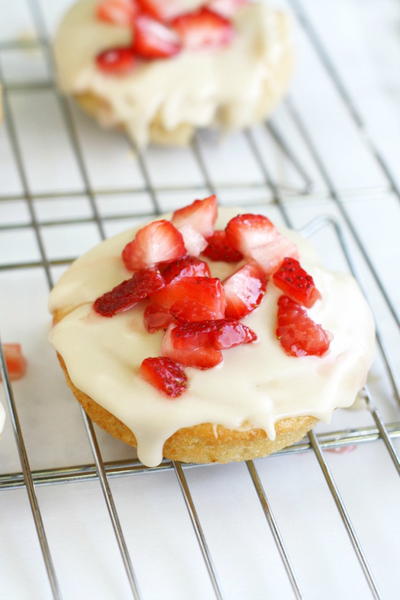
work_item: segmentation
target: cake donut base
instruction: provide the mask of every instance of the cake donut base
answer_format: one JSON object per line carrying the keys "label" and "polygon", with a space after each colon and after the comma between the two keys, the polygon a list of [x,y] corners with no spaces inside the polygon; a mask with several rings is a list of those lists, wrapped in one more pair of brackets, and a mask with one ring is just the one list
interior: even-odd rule
{"label": "cake donut base", "polygon": [[[264,456],[273,453],[302,439],[307,432],[316,424],[317,419],[309,416],[301,416],[282,419],[276,423],[276,440],[270,440],[266,432],[261,429],[235,430],[228,429],[220,425],[216,426],[209,423],[204,423],[194,426],[180,429],[167,439],[164,445],[163,454],[165,458],[188,463],[225,463],[248,460]],[[134,433],[116,417],[75,386],[71,380],[62,357],[58,354],[58,358],[65,375],[66,381],[74,395],[92,421],[114,437],[131,446],[136,447],[136,439]]]}

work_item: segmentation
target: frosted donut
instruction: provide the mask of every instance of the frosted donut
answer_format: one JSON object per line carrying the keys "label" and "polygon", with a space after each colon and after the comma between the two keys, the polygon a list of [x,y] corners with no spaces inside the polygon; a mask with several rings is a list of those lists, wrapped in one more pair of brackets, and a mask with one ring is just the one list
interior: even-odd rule
{"label": "frosted donut", "polygon": [[[286,13],[272,9],[261,2],[249,3],[239,7],[232,17],[233,38],[222,47],[196,50],[184,49],[178,54],[162,60],[139,61],[131,71],[119,76],[113,76],[100,70],[95,59],[100,52],[108,48],[126,46],[132,42],[132,28],[103,22],[96,17],[96,0],[79,0],[66,14],[60,24],[54,40],[54,49],[60,87],[65,93],[74,97],[84,110],[96,118],[102,126],[123,128],[140,146],[150,141],[165,144],[187,144],[197,128],[210,126],[226,130],[239,129],[260,121],[269,115],[286,91],[292,73],[293,61],[290,18]],[[206,2],[191,2],[197,6]]]}
{"label": "frosted donut", "polygon": [[[310,318],[324,327],[331,336],[329,349],[323,356],[288,356],[276,336],[277,304],[282,292],[270,277],[262,302],[241,321],[259,337],[255,342],[223,350],[223,362],[204,371],[187,366],[188,387],[179,398],[167,398],[140,376],[139,368],[144,358],[160,355],[164,332],[147,333],[143,323],[145,302],[107,319],[93,311],[93,301],[131,275],[121,258],[121,251],[143,225],[104,241],[81,257],[66,271],[52,291],[50,298],[50,308],[54,318],[50,341],[56,350],[68,384],[76,398],[95,422],[115,437],[137,448],[140,461],[149,466],[156,466],[164,457],[187,462],[229,462],[264,456],[301,439],[318,420],[328,421],[336,407],[349,407],[364,384],[374,353],[374,326],[369,308],[352,276],[330,271],[321,266],[310,244],[293,231],[280,228],[285,237],[296,245],[300,264],[313,278],[321,296],[308,311]],[[207,260],[213,277],[223,280],[238,269],[238,264]],[[216,227],[223,228],[239,209],[219,209]]]}

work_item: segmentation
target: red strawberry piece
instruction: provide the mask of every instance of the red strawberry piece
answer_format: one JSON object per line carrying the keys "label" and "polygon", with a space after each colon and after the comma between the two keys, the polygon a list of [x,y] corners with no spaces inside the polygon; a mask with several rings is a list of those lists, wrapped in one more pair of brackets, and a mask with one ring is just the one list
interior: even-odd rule
{"label": "red strawberry piece", "polygon": [[177,227],[182,235],[187,253],[192,256],[199,256],[204,249],[205,249],[207,245],[207,241],[203,235],[201,234],[189,224],[185,224]]}
{"label": "red strawberry piece", "polygon": [[123,26],[131,26],[139,9],[135,0],[103,0],[96,6],[96,17],[100,20],[113,24]]}
{"label": "red strawberry piece", "polygon": [[249,0],[211,0],[207,3],[207,7],[211,10],[220,14],[225,17],[232,17],[236,12],[239,8],[241,6],[249,3]]}
{"label": "red strawberry piece", "polygon": [[276,335],[280,342],[283,349],[288,355],[297,357],[310,355],[317,356],[321,356],[328,351],[331,337],[320,325],[315,323],[307,314],[306,310],[287,296],[281,296],[278,301],[278,313]]}
{"label": "red strawberry piece", "polygon": [[106,317],[111,317],[116,314],[130,309],[138,303],[166,286],[164,280],[159,270],[155,268],[153,269],[145,269],[137,271],[131,278],[122,282],[111,290],[100,297],[94,303],[93,308],[99,314]]}
{"label": "red strawberry piece", "polygon": [[[5,343],[2,347],[5,360],[10,380],[16,380],[21,378],[25,375],[27,367],[27,362],[25,358],[22,353],[21,345],[16,343]],[[1,382],[1,375],[0,380]]]}
{"label": "red strawberry piece", "polygon": [[113,75],[123,75],[133,70],[136,60],[132,49],[124,47],[114,47],[100,52],[96,57],[96,63],[98,68],[105,73]]}
{"label": "red strawberry piece", "polygon": [[146,330],[150,333],[153,333],[162,329],[166,330],[168,327],[174,320],[170,312],[165,310],[158,306],[153,304],[149,304],[146,308],[144,312],[144,322]]}
{"label": "red strawberry piece", "polygon": [[136,54],[144,58],[151,59],[156,59],[167,58],[175,55],[180,52],[182,45],[181,41],[176,32],[160,22],[152,18],[145,15],[140,15],[135,19],[134,30],[134,34],[133,49]]}
{"label": "red strawberry piece", "polygon": [[169,264],[163,273],[163,276],[166,284],[174,283],[180,279],[187,277],[210,277],[211,275],[209,267],[206,262],[194,257],[191,256],[180,259],[173,263]]}
{"label": "red strawberry piece", "polygon": [[226,228],[226,232],[228,241],[231,245],[246,256],[256,261],[268,276],[279,266],[285,256],[290,256],[297,257],[298,255],[296,246],[289,239],[282,235],[269,219],[263,215],[243,214],[231,219]]}
{"label": "red strawberry piece", "polygon": [[155,357],[153,358],[147,358],[142,361],[140,368],[140,373],[143,378],[156,388],[171,398],[175,398],[181,395],[187,389],[187,377],[182,367],[175,361],[165,357]]}
{"label": "red strawberry piece", "polygon": [[176,326],[172,324],[167,330],[164,336],[162,344],[162,354],[171,358],[185,365],[201,369],[206,369],[214,367],[223,360],[222,352],[207,344],[208,336],[208,332],[205,332],[203,337],[198,333],[193,340],[178,337],[177,339],[174,334]]}
{"label": "red strawberry piece", "polygon": [[228,349],[241,344],[251,343],[257,339],[256,333],[238,320],[219,319],[217,320],[208,320],[197,322],[186,322],[180,323],[172,330],[172,338],[174,343],[174,347],[181,348],[204,346],[210,346],[219,350]]}
{"label": "red strawberry piece", "polygon": [[140,229],[133,240],[126,245],[122,253],[122,258],[127,269],[133,271],[148,267],[152,267],[161,262],[167,263],[177,260],[186,254],[186,250],[184,245],[182,236],[171,222],[164,220],[159,220],[151,223]]}
{"label": "red strawberry piece", "polygon": [[177,228],[187,225],[192,227],[199,233],[206,238],[212,235],[214,229],[214,225],[217,218],[217,200],[215,195],[213,195],[201,200],[196,200],[191,204],[175,211],[173,214],[172,221]]}
{"label": "red strawberry piece", "polygon": [[234,35],[234,29],[232,23],[224,17],[204,7],[196,11],[184,14],[176,18],[171,22],[174,28],[180,36],[183,42],[184,47],[190,50],[194,50],[215,48],[224,46],[230,43]]}
{"label": "red strawberry piece", "polygon": [[175,17],[183,12],[182,0],[137,0],[142,12],[148,14],[154,18],[164,22],[168,21]]}
{"label": "red strawberry piece", "polygon": [[274,284],[293,300],[306,307],[311,308],[317,300],[322,296],[316,287],[313,279],[301,266],[298,260],[286,256],[278,269],[274,274],[273,279]]}
{"label": "red strawberry piece", "polygon": [[226,233],[224,230],[216,230],[207,240],[208,244],[203,253],[203,255],[214,261],[222,261],[230,263],[239,262],[244,256],[236,250],[228,243]]}
{"label": "red strawberry piece", "polygon": [[223,288],[220,280],[216,278],[204,277],[185,277],[170,285],[153,296],[152,302],[171,312],[176,319],[191,321],[200,321],[210,319],[219,319],[224,317],[226,303]]}
{"label": "red strawberry piece", "polygon": [[227,304],[225,314],[228,319],[240,319],[255,309],[261,302],[266,290],[266,277],[264,273],[257,263],[248,263],[236,271],[229,277],[223,283],[225,294]]}
{"label": "red strawberry piece", "polygon": [[220,321],[214,321],[218,324],[213,333],[213,345],[222,350],[231,348],[238,345],[251,343],[257,339],[257,336],[253,330],[245,325],[238,321],[225,319]]}

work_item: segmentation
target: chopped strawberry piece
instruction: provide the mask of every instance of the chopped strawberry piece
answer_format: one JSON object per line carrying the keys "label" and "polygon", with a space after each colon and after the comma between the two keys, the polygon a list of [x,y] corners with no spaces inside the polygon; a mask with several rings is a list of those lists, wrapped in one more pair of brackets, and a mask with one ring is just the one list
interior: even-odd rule
{"label": "chopped strawberry piece", "polygon": [[135,19],[134,30],[134,34],[133,49],[136,54],[144,58],[151,59],[156,59],[167,58],[175,55],[180,52],[182,45],[181,41],[176,32],[165,25],[145,15],[140,15]]}
{"label": "chopped strawberry piece", "polygon": [[[16,380],[20,379],[25,375],[27,367],[27,362],[25,358],[22,353],[21,345],[16,343],[5,343],[2,347],[5,360],[10,380]],[[1,375],[0,380],[1,382]]]}
{"label": "chopped strawberry piece", "polygon": [[248,263],[236,271],[229,277],[225,280],[223,285],[227,304],[225,314],[228,319],[240,319],[255,309],[261,302],[266,290],[266,277],[264,273],[257,263]]}
{"label": "chopped strawberry piece", "polygon": [[139,9],[135,0],[103,0],[96,6],[96,17],[100,20],[120,26],[131,26]]}
{"label": "chopped strawberry piece", "polygon": [[178,344],[174,334],[175,325],[171,325],[167,330],[163,339],[162,346],[162,354],[171,358],[185,365],[201,369],[206,369],[214,367],[223,360],[222,352],[205,343],[208,337],[207,331],[203,339],[201,335],[196,336],[196,340],[183,340],[178,337]]}
{"label": "chopped strawberry piece", "polygon": [[132,49],[124,47],[116,47],[114,48],[107,49],[99,53],[96,57],[96,63],[99,69],[105,73],[113,75],[123,75],[133,70],[136,60]]}
{"label": "chopped strawberry piece", "polygon": [[239,8],[241,6],[249,3],[249,0],[211,0],[207,3],[207,7],[211,10],[220,14],[225,17],[232,17],[236,12]]}
{"label": "chopped strawberry piece", "polygon": [[163,273],[163,276],[166,284],[174,283],[179,280],[185,277],[210,277],[211,275],[209,267],[205,262],[197,258],[189,256],[190,257],[183,258],[173,263],[169,264]]}
{"label": "chopped strawberry piece", "polygon": [[129,279],[122,282],[111,290],[95,300],[93,306],[94,310],[99,314],[106,317],[111,317],[118,313],[129,310],[139,302],[165,287],[165,282],[159,270],[155,268],[153,269],[145,269],[138,271]]}
{"label": "chopped strawberry piece", "polygon": [[220,319],[216,320],[208,320],[197,322],[184,322],[177,325],[172,332],[172,338],[174,343],[174,347],[181,348],[203,346],[210,346],[219,350],[228,349],[241,344],[251,343],[257,339],[257,335],[247,326],[236,320]]}
{"label": "chopped strawberry piece", "polygon": [[219,319],[224,317],[225,308],[226,304],[223,287],[219,279],[207,277],[185,277],[169,285],[152,297],[152,303],[170,311],[173,316],[177,319],[191,321],[200,321],[210,319]]}
{"label": "chopped strawberry piece", "polygon": [[140,367],[140,373],[145,380],[171,398],[175,398],[181,395],[187,389],[187,377],[181,365],[169,358],[161,357],[145,358]]}
{"label": "chopped strawberry piece", "polygon": [[267,275],[271,274],[279,265],[285,256],[289,256],[298,257],[297,248],[289,239],[282,235],[269,219],[263,215],[245,214],[237,216],[230,220],[226,228],[227,240],[234,248],[246,256],[256,261],[262,268]]}
{"label": "chopped strawberry piece", "polygon": [[207,8],[203,7],[196,11],[184,14],[176,18],[171,22],[174,28],[180,36],[183,42],[184,47],[190,50],[208,49],[220,47],[224,46],[230,43],[234,35],[234,29],[232,24],[229,20]]}
{"label": "chopped strawberry piece", "polygon": [[215,321],[218,325],[213,334],[213,343],[215,347],[222,350],[231,348],[243,344],[248,344],[257,340],[257,334],[250,328],[238,321],[225,319],[221,321]]}
{"label": "chopped strawberry piece", "polygon": [[293,300],[310,309],[321,296],[315,285],[313,278],[304,270],[296,259],[285,257],[279,268],[273,275],[273,280],[274,284]]}
{"label": "chopped strawberry piece", "polygon": [[185,224],[177,227],[182,235],[187,253],[192,256],[199,256],[204,249],[205,249],[207,245],[207,241],[204,236],[195,229],[190,224]]}
{"label": "chopped strawberry piece", "polygon": [[146,330],[150,333],[153,333],[162,329],[166,330],[168,327],[174,320],[170,312],[165,310],[158,306],[153,304],[149,304],[146,308],[144,312],[144,322]]}
{"label": "chopped strawberry piece", "polygon": [[133,241],[129,242],[122,251],[122,258],[127,269],[133,271],[148,267],[152,267],[161,262],[168,263],[176,260],[184,256],[186,252],[182,236],[171,222],[164,220],[160,220],[152,222],[138,231]]}
{"label": "chopped strawberry piece", "polygon": [[138,3],[142,11],[143,12],[152,16],[152,17],[161,21],[168,21],[180,14],[185,10],[182,4],[182,0],[137,0]]}
{"label": "chopped strawberry piece", "polygon": [[239,262],[244,256],[236,250],[228,243],[226,233],[224,230],[217,230],[207,239],[208,245],[203,252],[203,255],[214,261],[222,261],[230,263]]}
{"label": "chopped strawberry piece", "polygon": [[282,347],[287,354],[298,357],[312,355],[317,356],[321,356],[328,351],[330,343],[330,335],[320,325],[315,323],[307,314],[306,310],[287,296],[281,296],[278,301],[278,313],[276,335],[280,342]]}
{"label": "chopped strawberry piece", "polygon": [[214,229],[214,225],[217,218],[217,200],[215,195],[213,195],[201,200],[196,200],[191,204],[175,211],[173,214],[172,221],[177,228],[185,225],[189,225],[206,238],[212,235]]}

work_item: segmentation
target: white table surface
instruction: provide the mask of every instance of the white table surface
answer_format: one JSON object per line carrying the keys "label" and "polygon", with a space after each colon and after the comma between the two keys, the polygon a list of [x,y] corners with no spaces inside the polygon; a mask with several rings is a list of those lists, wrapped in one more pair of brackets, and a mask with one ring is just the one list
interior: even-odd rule
{"label": "white table surface", "polygon": [[[291,97],[309,132],[395,306],[399,304],[399,203],[370,148],[370,139],[385,159],[400,186],[398,159],[400,152],[400,6],[397,0],[332,1],[301,0],[366,125],[361,132],[300,25],[297,29],[298,64]],[[69,195],[83,189],[82,179],[53,90],[17,91],[18,82],[49,80],[43,53],[5,48],[4,44],[35,34],[27,1],[7,2],[7,18],[0,18],[0,63],[7,82],[15,84],[10,99],[30,191],[36,195],[52,193],[54,197],[34,200],[48,258],[57,259],[78,255],[100,240],[86,196]],[[93,462],[78,405],[71,398],[46,337],[50,321],[46,306],[48,289],[42,268],[0,270],[0,331],[3,341],[21,341],[29,361],[28,375],[13,387],[32,469]],[[256,462],[305,599],[344,600],[371,596],[314,454],[309,453],[271,457]],[[294,596],[244,464],[190,469],[186,473],[227,600],[289,599]],[[111,486],[144,599],[203,600],[214,597],[173,471],[112,479]],[[98,481],[36,488],[64,599],[129,599],[130,594]],[[400,583],[397,565],[400,557],[399,480],[382,442],[359,445],[352,453],[325,453],[384,600],[399,598]],[[0,491],[0,600],[51,598],[25,490]],[[288,213],[296,226],[301,226],[317,215],[330,214],[342,221],[327,186],[293,122],[286,106],[281,106],[274,119],[314,182],[312,194],[302,195],[302,180],[262,128],[254,129],[254,139],[286,197]],[[199,144],[222,203],[251,205],[272,198],[263,186],[263,175],[242,133],[221,141],[202,134]],[[101,131],[90,119],[73,109],[92,188],[99,190],[143,187],[143,177],[136,158],[121,134]],[[170,210],[206,190],[203,176],[191,150],[151,149],[145,156],[153,185],[171,189],[157,194],[162,210]],[[0,200],[0,224],[22,226],[0,231],[0,264],[35,261],[41,257],[31,228],[25,200]],[[108,236],[130,226],[135,220],[123,216],[130,212],[147,214],[153,209],[147,192],[97,196],[98,205]],[[382,333],[393,368],[399,374],[399,335],[363,260],[344,228]],[[18,196],[23,191],[5,126],[0,127],[0,196]],[[399,420],[399,411],[378,360],[370,376],[370,388],[385,420]],[[367,410],[337,411],[331,424],[318,426],[319,432],[374,424]],[[0,474],[21,470],[9,420],[0,442]],[[317,234],[315,242],[330,266],[346,268],[332,233]],[[98,430],[104,461],[133,457],[132,450]],[[51,32],[69,0],[41,0],[47,26]],[[45,222],[88,217],[88,222],[53,226]],[[275,207],[264,208],[272,218],[281,218]],[[197,188],[193,192],[173,190],[183,184]],[[51,269],[56,280],[64,267]],[[243,184],[233,191],[231,183]]]}

